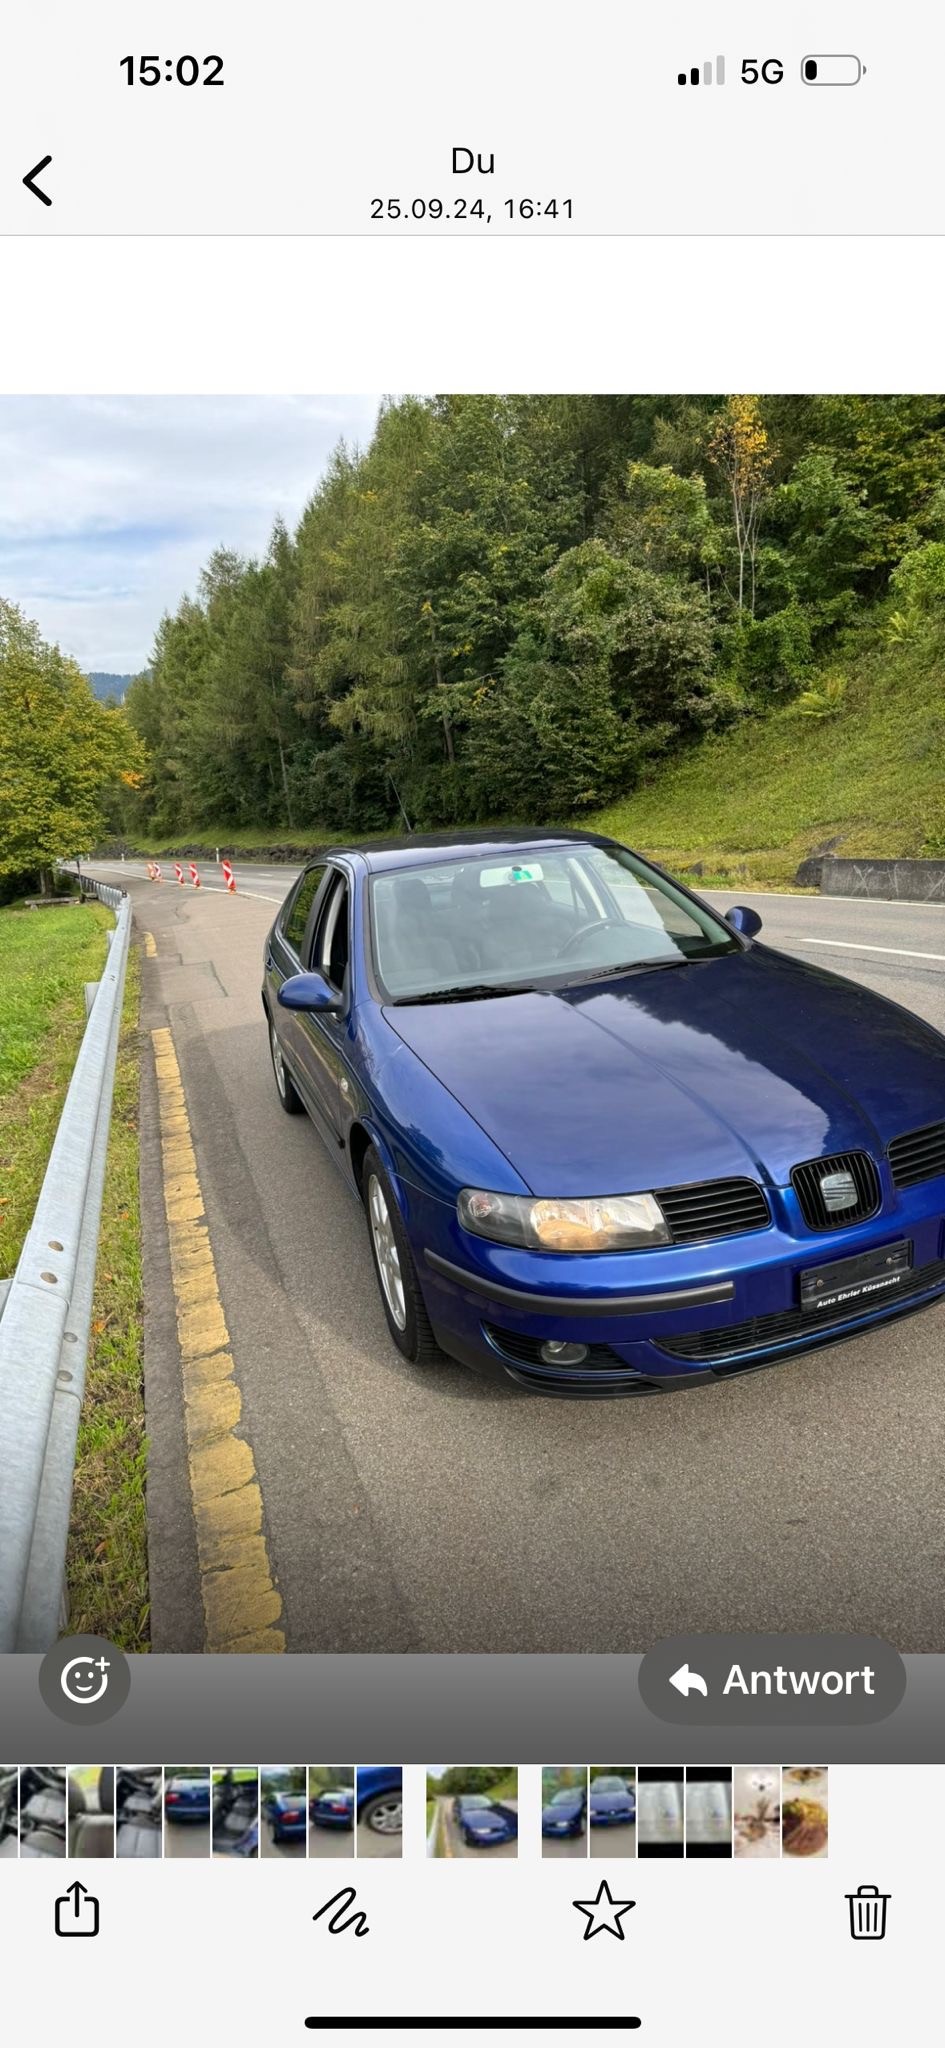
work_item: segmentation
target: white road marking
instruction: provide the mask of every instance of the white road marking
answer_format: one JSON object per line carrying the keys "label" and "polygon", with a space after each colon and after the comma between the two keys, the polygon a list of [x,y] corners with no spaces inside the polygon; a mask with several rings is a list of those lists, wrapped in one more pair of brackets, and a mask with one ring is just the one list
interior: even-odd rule
{"label": "white road marking", "polygon": [[792,941],[801,946],[823,946],[925,960],[945,963],[945,955],[908,949],[886,947],[860,942],[841,941],[837,939],[806,936]]}

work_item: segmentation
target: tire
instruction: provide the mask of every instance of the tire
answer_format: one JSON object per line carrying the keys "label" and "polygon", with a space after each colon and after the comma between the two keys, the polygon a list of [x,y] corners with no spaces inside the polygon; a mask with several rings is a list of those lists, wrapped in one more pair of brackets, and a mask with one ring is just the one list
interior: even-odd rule
{"label": "tire", "polygon": [[395,1196],[375,1148],[370,1145],[363,1161],[361,1183],[371,1251],[379,1294],[390,1334],[401,1355],[414,1365],[426,1366],[438,1363],[441,1357],[427,1314],[407,1233]]}
{"label": "tire", "polygon": [[288,1072],[275,1032],[271,1018],[269,1024],[269,1037],[271,1061],[278,1099],[283,1109],[287,1114],[296,1115],[304,1111],[304,1105]]}
{"label": "tire", "polygon": [[402,1834],[402,1794],[391,1793],[377,1795],[363,1807],[360,1816],[360,1822],[374,1832],[387,1836]]}

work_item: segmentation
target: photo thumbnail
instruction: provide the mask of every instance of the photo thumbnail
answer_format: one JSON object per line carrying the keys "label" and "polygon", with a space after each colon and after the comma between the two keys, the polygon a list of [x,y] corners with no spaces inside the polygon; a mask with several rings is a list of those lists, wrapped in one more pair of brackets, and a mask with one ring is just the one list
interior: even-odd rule
{"label": "photo thumbnail", "polygon": [[542,1771],[542,1810],[541,1829],[543,1858],[555,1858],[563,1856],[583,1858],[587,1855],[588,1805],[588,1770],[586,1766],[545,1767]]}
{"label": "photo thumbnail", "polygon": [[353,1857],[355,1850],[355,1826],[356,1806],[355,1775],[354,1766],[310,1766],[308,1772],[309,1852],[310,1857]]}
{"label": "photo thumbnail", "polygon": [[637,1854],[641,1858],[681,1859],[684,1854],[685,1771],[683,1767],[658,1767],[641,1767],[638,1774]]}
{"label": "photo thumbnail", "polygon": [[211,1848],[211,1785],[209,1768],[203,1766],[164,1765],[164,1855],[169,1858],[209,1857]]}
{"label": "photo thumbnail", "polygon": [[229,1766],[212,1771],[212,1853],[214,1857],[231,1857],[244,1860],[257,1858],[259,1853],[259,1772],[256,1766]]}
{"label": "photo thumbnail", "polygon": [[784,1766],[782,1773],[782,1796],[781,1829],[782,1850],[784,1857],[818,1859],[828,1855],[828,1769],[824,1766]]}
{"label": "photo thumbnail", "polygon": [[637,1798],[637,1773],[633,1766],[592,1766],[589,1772],[589,1852],[592,1857],[632,1857],[636,1854],[638,1809]]}
{"label": "photo thumbnail", "polygon": [[260,1770],[260,1808],[262,1824],[260,1834],[260,1852],[263,1857],[283,1857],[293,1860],[304,1859],[306,1854],[308,1821],[307,1773],[305,1766],[264,1766]]}
{"label": "photo thumbnail", "polygon": [[427,1768],[427,1854],[442,1859],[482,1855],[496,1859],[517,1857],[518,1845],[518,1769],[504,1766],[440,1766]]}
{"label": "photo thumbnail", "polygon": [[736,1858],[778,1859],[781,1851],[781,1765],[735,1766],[733,1777],[733,1798],[734,1820],[733,1853]]}
{"label": "photo thumbnail", "polygon": [[356,1855],[360,1858],[398,1858],[402,1855],[403,1805],[402,1766],[358,1766],[356,1773]]}

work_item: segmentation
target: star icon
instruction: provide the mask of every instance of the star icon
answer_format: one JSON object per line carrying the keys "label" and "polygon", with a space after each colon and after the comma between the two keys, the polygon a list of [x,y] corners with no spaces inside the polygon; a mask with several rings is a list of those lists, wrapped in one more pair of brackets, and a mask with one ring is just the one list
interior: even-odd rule
{"label": "star icon", "polygon": [[573,1903],[576,1909],[586,1916],[587,1923],[582,1937],[586,1941],[604,1929],[621,1941],[625,1938],[625,1931],[621,1923],[623,1916],[636,1905],[634,1900],[618,1901],[613,1899],[607,1880],[602,1880],[596,1898],[588,1901],[575,1900]]}

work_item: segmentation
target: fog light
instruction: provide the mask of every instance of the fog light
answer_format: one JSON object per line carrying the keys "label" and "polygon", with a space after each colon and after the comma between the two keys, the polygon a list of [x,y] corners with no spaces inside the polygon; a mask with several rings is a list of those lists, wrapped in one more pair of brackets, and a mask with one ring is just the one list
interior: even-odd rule
{"label": "fog light", "polygon": [[588,1347],[582,1344],[559,1341],[547,1341],[540,1346],[540,1356],[543,1362],[550,1364],[567,1365],[581,1365],[588,1355]]}

